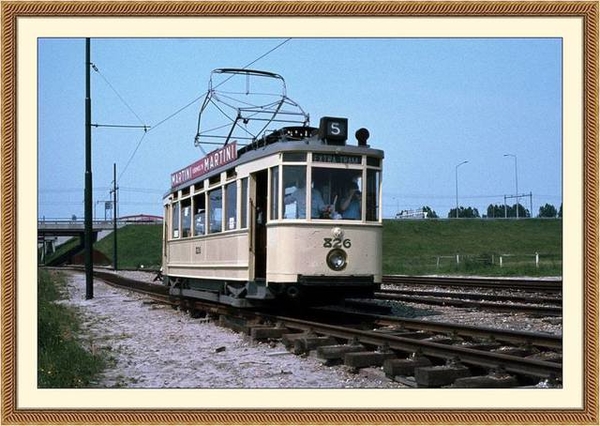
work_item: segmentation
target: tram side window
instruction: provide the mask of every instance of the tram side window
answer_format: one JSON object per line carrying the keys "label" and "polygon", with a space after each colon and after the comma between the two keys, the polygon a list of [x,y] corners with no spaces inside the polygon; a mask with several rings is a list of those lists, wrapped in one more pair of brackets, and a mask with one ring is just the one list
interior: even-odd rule
{"label": "tram side window", "polygon": [[315,167],[312,172],[313,180],[312,208],[313,216],[324,218],[355,220],[360,220],[362,217],[362,193],[363,187],[362,170],[358,169],[334,169]]}
{"label": "tram side window", "polygon": [[209,229],[209,233],[214,233],[222,231],[222,211],[223,213],[222,205],[223,197],[222,190],[223,189],[219,188],[209,192]]}
{"label": "tram side window", "polygon": [[243,229],[247,228],[248,224],[247,216],[248,196],[248,178],[244,178],[241,182],[242,187],[241,188],[242,191],[241,196],[241,228]]}
{"label": "tram side window", "polygon": [[194,236],[206,234],[206,202],[205,193],[194,196],[193,201],[193,207],[195,211],[194,220]]}
{"label": "tram side window", "polygon": [[284,206],[283,219],[301,219],[306,218],[306,190],[305,186],[306,178],[306,166],[283,166],[283,192],[282,197],[284,200]]}
{"label": "tram side window", "polygon": [[379,198],[380,176],[380,172],[376,170],[370,169],[367,172],[367,194],[366,198],[367,220],[370,221],[379,221]]}
{"label": "tram side window", "polygon": [[225,204],[226,212],[226,226],[228,230],[232,230],[236,229],[237,200],[237,182],[234,181],[226,186],[225,190],[226,196],[226,206]]}
{"label": "tram side window", "polygon": [[188,198],[181,201],[182,219],[181,229],[183,238],[190,237],[191,235],[191,219],[192,215],[191,206],[191,198]]}
{"label": "tram side window", "polygon": [[271,213],[270,217],[272,221],[278,219],[278,209],[279,201],[278,203],[279,197],[278,189],[279,183],[279,175],[278,171],[279,171],[278,167],[272,167],[271,170]]}
{"label": "tram side window", "polygon": [[173,232],[172,237],[175,238],[179,238],[179,223],[180,219],[179,206],[179,202],[175,202],[172,206],[172,228]]}

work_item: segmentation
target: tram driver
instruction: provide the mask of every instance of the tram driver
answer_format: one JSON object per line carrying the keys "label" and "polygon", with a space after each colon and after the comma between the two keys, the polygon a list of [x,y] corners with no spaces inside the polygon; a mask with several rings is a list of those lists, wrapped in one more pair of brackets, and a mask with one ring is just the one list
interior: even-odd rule
{"label": "tram driver", "polygon": [[[289,204],[296,203],[296,218],[301,219],[306,219],[306,184],[305,179],[299,179],[296,190],[291,194],[285,196],[284,200],[285,204]],[[311,218],[320,218],[323,216],[323,212],[328,211],[329,207],[324,201],[320,191],[314,186],[311,190]]]}
{"label": "tram driver", "polygon": [[359,190],[357,182],[352,182],[350,186],[348,187],[345,198],[341,200],[340,207],[341,212],[343,219],[352,219],[356,220],[361,218],[361,194]]}

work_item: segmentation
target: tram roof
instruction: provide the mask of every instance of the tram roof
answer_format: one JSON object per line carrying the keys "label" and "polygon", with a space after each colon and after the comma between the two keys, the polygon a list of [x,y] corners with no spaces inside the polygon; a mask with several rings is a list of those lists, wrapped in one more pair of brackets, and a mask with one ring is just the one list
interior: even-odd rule
{"label": "tram roof", "polygon": [[[236,166],[254,161],[281,152],[315,152],[338,155],[342,154],[351,155],[367,155],[381,159],[385,158],[383,150],[372,148],[368,145],[331,144],[319,138],[316,127],[287,127],[276,131],[256,141],[237,149],[237,159],[214,169],[209,172],[171,187],[165,197],[181,189],[186,188],[199,182],[217,175]],[[293,136],[299,132],[306,132],[304,137]]]}

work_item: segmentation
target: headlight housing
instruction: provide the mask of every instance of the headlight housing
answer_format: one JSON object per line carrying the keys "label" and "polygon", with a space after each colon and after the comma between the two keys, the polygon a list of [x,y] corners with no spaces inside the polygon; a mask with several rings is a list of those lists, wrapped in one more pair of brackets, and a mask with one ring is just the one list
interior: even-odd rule
{"label": "headlight housing", "polygon": [[330,251],[327,255],[326,261],[329,268],[335,271],[341,271],[346,267],[347,263],[347,255],[345,251],[341,249],[337,248]]}

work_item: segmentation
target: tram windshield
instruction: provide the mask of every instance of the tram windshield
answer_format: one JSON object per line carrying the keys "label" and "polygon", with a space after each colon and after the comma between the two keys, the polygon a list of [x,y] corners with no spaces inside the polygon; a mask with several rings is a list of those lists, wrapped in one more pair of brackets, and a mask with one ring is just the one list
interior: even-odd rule
{"label": "tram windshield", "polygon": [[360,220],[377,221],[379,216],[378,212],[379,188],[379,170],[368,170],[365,183],[362,169],[350,169],[318,167],[312,167],[310,184],[307,190],[307,167],[303,165],[283,165],[283,209],[282,213],[283,219],[306,219],[308,215],[312,219]]}

